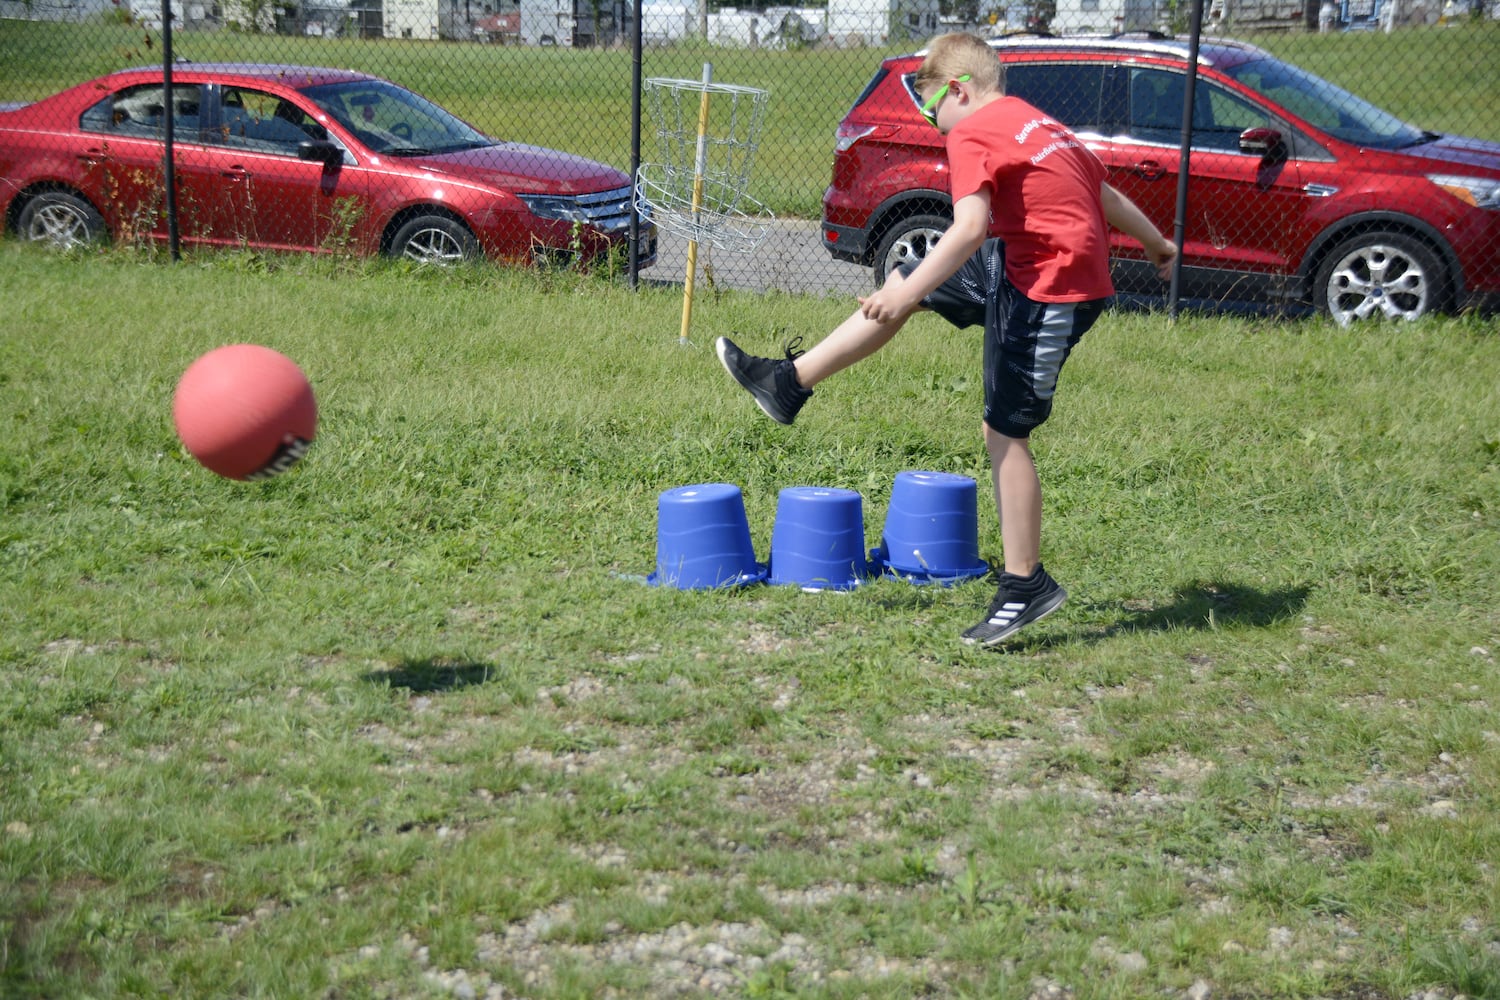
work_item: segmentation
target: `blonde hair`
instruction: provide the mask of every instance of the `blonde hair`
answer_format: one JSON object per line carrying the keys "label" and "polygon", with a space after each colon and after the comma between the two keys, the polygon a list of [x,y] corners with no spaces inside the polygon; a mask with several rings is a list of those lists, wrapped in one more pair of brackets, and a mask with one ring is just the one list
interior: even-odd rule
{"label": "blonde hair", "polygon": [[929,44],[926,56],[914,78],[914,86],[919,94],[925,95],[942,84],[967,74],[971,84],[977,91],[1003,93],[1003,73],[997,55],[983,39],[965,32],[952,32],[935,37]]}

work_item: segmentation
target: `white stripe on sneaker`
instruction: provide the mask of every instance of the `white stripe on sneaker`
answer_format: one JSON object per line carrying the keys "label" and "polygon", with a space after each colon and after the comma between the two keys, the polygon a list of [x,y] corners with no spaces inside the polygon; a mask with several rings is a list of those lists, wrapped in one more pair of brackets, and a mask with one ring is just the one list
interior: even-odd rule
{"label": "white stripe on sneaker", "polygon": [[989,621],[990,625],[1002,625],[1007,624],[1026,608],[1026,603],[1006,602]]}

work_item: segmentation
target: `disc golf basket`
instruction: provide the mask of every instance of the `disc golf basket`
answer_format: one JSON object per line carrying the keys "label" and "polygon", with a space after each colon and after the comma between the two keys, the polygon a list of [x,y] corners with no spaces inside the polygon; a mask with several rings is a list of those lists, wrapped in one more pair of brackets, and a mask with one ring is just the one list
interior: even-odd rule
{"label": "disc golf basket", "polygon": [[705,63],[701,80],[651,78],[644,81],[642,92],[657,133],[659,160],[639,165],[635,191],[636,211],[662,229],[689,241],[680,342],[687,343],[699,243],[740,254],[752,251],[768,233],[773,214],[746,192],[765,115],[768,91],[712,81],[712,65]]}

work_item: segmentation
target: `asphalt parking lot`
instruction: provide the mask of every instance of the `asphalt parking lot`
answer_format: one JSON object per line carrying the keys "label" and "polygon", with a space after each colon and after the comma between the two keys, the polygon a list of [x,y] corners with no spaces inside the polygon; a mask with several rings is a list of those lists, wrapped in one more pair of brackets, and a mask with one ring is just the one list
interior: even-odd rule
{"label": "asphalt parking lot", "polygon": [[[774,220],[769,223],[769,231],[754,249],[744,254],[699,244],[695,288],[718,287],[749,291],[775,290],[798,293],[855,296],[872,290],[871,269],[834,260],[820,242],[817,220]],[[643,281],[684,284],[689,241],[673,233],[664,231],[659,234],[658,262],[640,273]]]}

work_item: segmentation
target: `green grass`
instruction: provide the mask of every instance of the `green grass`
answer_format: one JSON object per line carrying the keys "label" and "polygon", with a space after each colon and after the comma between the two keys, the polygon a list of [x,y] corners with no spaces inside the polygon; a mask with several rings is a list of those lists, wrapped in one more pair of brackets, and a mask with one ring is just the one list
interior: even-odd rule
{"label": "green grass", "polygon": [[[568,150],[628,169],[631,158],[631,53],[627,50],[534,48],[461,43],[261,36],[225,31],[175,33],[174,55],[200,61],[223,59],[341,65],[381,74],[429,96],[493,135]],[[770,96],[750,193],[779,215],[816,219],[832,165],[834,130],[885,55],[906,49],[813,49],[793,52],[737,49],[683,44],[644,52],[642,77],[699,80],[705,60],[713,65],[715,80],[766,88]],[[1491,84],[1492,67],[1500,63],[1500,24],[1463,22],[1451,28],[1323,35],[1289,32],[1245,37],[1424,127],[1500,140],[1500,119]],[[160,61],[160,40],[128,25],[64,25],[0,19],[0,100],[34,100],[109,70]],[[643,113],[642,159],[659,159],[650,107]]]}
{"label": "green grass", "polygon": [[[1344,330],[1325,324],[1112,314],[1069,362],[1057,415],[1035,440],[1048,500],[1044,558],[1074,596],[1061,612],[997,653],[957,642],[990,596],[983,581],[939,590],[880,580],[851,594],[651,589],[658,493],[689,482],[737,482],[763,557],[781,487],[811,484],[860,489],[874,545],[896,472],[917,467],[984,476],[976,336],[924,316],[879,356],[827,383],[791,431],[769,423],[723,375],[706,344],[724,331],[767,353],[788,333],[820,334],[848,312],[848,301],[705,293],[695,305],[694,349],[678,346],[678,292],[483,267],[442,274],[385,263],[195,255],[172,267],[127,249],[66,260],[0,243],[0,434],[0,994],[8,996],[441,996],[457,977],[535,999],[608,996],[1019,997],[1056,982],[1079,998],[1159,996],[1204,980],[1218,997],[1401,997],[1429,988],[1496,998],[1500,600],[1500,337],[1474,317]],[[175,378],[202,351],[232,341],[264,342],[299,361],[318,390],[321,430],[308,458],[284,477],[254,485],[218,480],[181,451],[168,415]],[[998,556],[998,525],[981,508],[981,551]]]}

